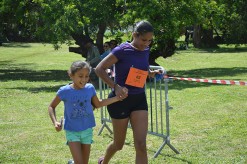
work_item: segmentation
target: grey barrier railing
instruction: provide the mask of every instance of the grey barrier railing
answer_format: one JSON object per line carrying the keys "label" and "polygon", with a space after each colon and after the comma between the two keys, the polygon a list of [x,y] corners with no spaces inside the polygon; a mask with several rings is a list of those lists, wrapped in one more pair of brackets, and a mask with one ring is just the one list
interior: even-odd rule
{"label": "grey barrier railing", "polygon": [[[167,145],[176,153],[179,154],[179,152],[171,145],[170,140],[170,132],[169,111],[173,108],[169,106],[168,93],[168,83],[170,79],[165,77],[161,79],[160,80],[156,80],[156,78],[150,79],[145,85],[145,91],[147,96],[148,104],[148,110],[149,114],[148,121],[148,134],[150,134],[159,137],[163,139],[163,142],[156,152],[153,157],[156,158],[160,153],[166,144]],[[111,134],[113,133],[111,129],[108,125],[107,123],[111,123],[111,119],[107,111],[106,107],[102,107],[101,112],[101,123],[102,125],[98,133],[99,136],[102,132],[105,127]],[[107,98],[108,94],[112,91],[111,90],[100,78],[99,80],[100,98],[102,99]],[[152,70],[158,69],[163,70],[164,74],[166,72],[165,71],[163,67],[159,66],[150,66],[151,71]],[[130,124],[129,123],[129,128],[131,128]]]}

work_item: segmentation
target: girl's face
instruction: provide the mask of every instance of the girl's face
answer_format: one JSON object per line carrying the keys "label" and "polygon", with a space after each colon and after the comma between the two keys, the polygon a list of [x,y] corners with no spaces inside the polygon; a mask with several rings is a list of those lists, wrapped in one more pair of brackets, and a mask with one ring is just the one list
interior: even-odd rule
{"label": "girl's face", "polygon": [[70,73],[70,77],[73,82],[73,84],[72,84],[74,89],[80,89],[84,87],[89,80],[89,69],[87,68],[83,68],[79,70],[74,74],[73,75],[71,74]]}
{"label": "girl's face", "polygon": [[148,32],[146,33],[141,35],[136,33],[133,33],[133,45],[137,48],[142,51],[149,46],[152,41],[153,37],[153,33],[152,32]]}

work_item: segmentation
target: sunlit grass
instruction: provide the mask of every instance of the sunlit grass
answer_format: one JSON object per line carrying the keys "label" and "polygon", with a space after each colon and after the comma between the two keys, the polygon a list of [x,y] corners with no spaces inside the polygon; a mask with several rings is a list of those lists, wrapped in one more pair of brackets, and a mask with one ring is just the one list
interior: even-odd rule
{"label": "sunlit grass", "polygon": [[[80,55],[68,52],[68,47],[64,46],[56,52],[50,44],[26,44],[17,43],[13,44],[7,44],[0,48],[0,163],[66,163],[71,157],[68,147],[65,144],[64,132],[57,133],[54,129],[48,115],[47,109],[48,105],[55,95],[59,87],[70,82],[66,72],[72,61],[83,59]],[[169,103],[173,108],[170,112],[170,135],[171,143],[181,154],[176,154],[166,145],[157,158],[153,159],[153,156],[163,142],[162,138],[148,135],[147,142],[149,161],[150,164],[177,163],[246,163],[247,159],[247,107],[247,86],[226,85],[180,81],[175,80],[169,83]],[[184,77],[247,81],[247,54],[246,47],[241,47],[237,49],[232,46],[223,46],[219,49],[213,50],[200,50],[192,48],[188,50],[179,51],[173,56],[166,59],[158,58],[156,62],[165,68],[169,75],[174,75]],[[104,128],[102,135],[96,136],[101,127],[100,118],[100,110],[95,110],[97,125],[95,128],[94,142],[90,158],[90,163],[97,163],[97,159],[104,154],[105,149],[112,139],[112,135]],[[122,151],[115,155],[111,163],[134,163],[135,154],[131,129],[128,129],[126,143]],[[63,113],[63,104],[61,103],[57,109],[57,116],[60,117]],[[158,108],[161,106],[157,103]]]}

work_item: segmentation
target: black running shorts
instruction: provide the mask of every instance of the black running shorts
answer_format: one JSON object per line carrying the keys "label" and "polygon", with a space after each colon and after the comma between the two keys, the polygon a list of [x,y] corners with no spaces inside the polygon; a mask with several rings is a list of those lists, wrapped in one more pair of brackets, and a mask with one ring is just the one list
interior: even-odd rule
{"label": "black running shorts", "polygon": [[[142,110],[146,110],[147,112],[148,108],[147,101],[145,92],[138,94],[130,95],[122,101],[119,101],[115,103],[111,104],[107,106],[108,112],[111,117],[112,118],[117,119],[121,119],[128,118],[130,115],[132,111]],[[115,95],[115,93],[113,92],[111,92],[108,97],[108,98],[116,96]]]}

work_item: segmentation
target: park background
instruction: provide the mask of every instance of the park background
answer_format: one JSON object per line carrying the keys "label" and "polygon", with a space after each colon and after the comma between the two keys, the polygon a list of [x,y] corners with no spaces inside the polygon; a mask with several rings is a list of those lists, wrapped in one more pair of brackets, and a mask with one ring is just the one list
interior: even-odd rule
{"label": "park background", "polygon": [[[23,43],[9,43],[0,48],[0,80],[0,129],[0,162],[4,164],[11,163],[66,163],[71,157],[69,149],[65,144],[65,139],[64,132],[56,132],[49,117],[47,109],[49,104],[55,95],[60,86],[64,85],[70,82],[67,71],[72,61],[84,59],[79,55],[67,51],[67,45],[58,50],[54,50],[51,44]],[[175,80],[169,84],[169,103],[173,108],[170,112],[170,137],[171,143],[181,154],[176,154],[166,145],[156,159],[152,158],[155,152],[164,141],[160,138],[148,135],[147,143],[149,163],[159,164],[168,163],[238,163],[242,164],[246,163],[247,145],[247,125],[246,108],[247,86],[200,83]],[[236,49],[230,45],[216,50],[212,49],[201,50],[193,49],[179,51],[174,55],[166,59],[161,58],[157,61],[169,72],[175,75],[180,75],[188,77],[247,81],[247,71],[246,67],[247,51],[246,47]],[[100,110],[95,110],[97,125],[94,132],[94,145],[93,143],[90,159],[90,163],[97,163],[97,159],[103,155],[106,147],[112,139],[112,136],[105,128],[100,136],[96,136],[101,126],[100,117]],[[126,143],[122,151],[116,154],[111,163],[134,163],[134,147],[131,129],[129,129]],[[63,102],[57,107],[57,117],[63,116]]]}
{"label": "park background", "polygon": [[[65,143],[64,133],[55,132],[47,112],[47,108],[59,87],[70,82],[66,72],[72,61],[85,59],[84,38],[90,36],[101,51],[103,42],[113,39],[123,42],[131,39],[132,24],[139,20],[146,19],[154,25],[155,31],[155,37],[152,45],[150,63],[159,65],[164,67],[170,75],[208,79],[217,79],[241,81],[247,81],[247,45],[247,16],[246,11],[247,1],[241,0],[237,1],[217,0],[173,1],[169,0],[159,1],[96,1],[79,1],[71,0],[67,1],[53,0],[24,0],[18,1],[2,0],[0,11],[0,133],[0,163],[66,163],[71,157],[69,150]],[[152,156],[163,141],[159,138],[149,135],[147,140],[149,163],[161,164],[166,163],[246,163],[247,159],[247,119],[246,115],[247,97],[247,86],[200,83],[175,80],[169,84],[169,98],[170,104],[174,109],[170,111],[171,135],[171,143],[181,154],[176,154],[166,145],[158,157],[153,160]],[[97,124],[89,163],[97,163],[97,159],[102,156],[106,147],[113,137],[105,129],[100,136],[96,135],[100,127],[100,110],[95,111]],[[111,163],[134,163],[134,149],[131,129],[129,129],[126,143],[123,150],[115,155]],[[185,41],[186,27],[193,27],[193,37],[189,39],[188,47]],[[58,116],[63,114],[63,105],[58,106]]]}

